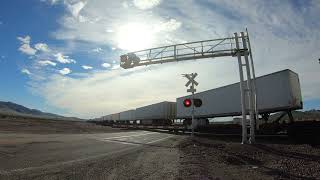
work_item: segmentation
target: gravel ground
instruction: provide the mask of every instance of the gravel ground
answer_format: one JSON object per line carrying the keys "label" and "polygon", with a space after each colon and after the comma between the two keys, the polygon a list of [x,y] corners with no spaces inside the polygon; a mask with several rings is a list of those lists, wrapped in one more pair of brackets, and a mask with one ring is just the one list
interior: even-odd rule
{"label": "gravel ground", "polygon": [[320,148],[314,147],[307,145],[273,144],[268,143],[252,145],[241,145],[240,143],[195,137],[196,138],[186,138],[180,145],[180,164],[179,179],[320,179]]}
{"label": "gravel ground", "polygon": [[0,176],[0,179],[29,180],[41,180],[45,179],[54,180],[82,180],[91,179],[95,180],[112,179],[179,179],[177,180],[194,179],[208,180],[215,179],[320,179],[320,148],[304,144],[291,144],[283,142],[280,143],[275,141],[260,143],[253,145],[241,145],[239,139],[196,137],[173,135],[172,137],[163,141],[152,144],[144,144],[128,151],[120,152],[110,156],[93,160],[76,163],[48,169],[41,169],[29,171],[19,172],[9,176]]}

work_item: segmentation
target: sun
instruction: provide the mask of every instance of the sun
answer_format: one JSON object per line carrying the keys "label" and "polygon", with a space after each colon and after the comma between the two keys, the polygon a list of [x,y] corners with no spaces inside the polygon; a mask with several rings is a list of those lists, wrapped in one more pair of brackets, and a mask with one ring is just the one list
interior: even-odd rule
{"label": "sun", "polygon": [[118,48],[130,51],[134,51],[146,49],[151,48],[154,36],[154,35],[153,31],[151,27],[145,24],[141,23],[130,23],[120,27],[120,28],[117,35]]}

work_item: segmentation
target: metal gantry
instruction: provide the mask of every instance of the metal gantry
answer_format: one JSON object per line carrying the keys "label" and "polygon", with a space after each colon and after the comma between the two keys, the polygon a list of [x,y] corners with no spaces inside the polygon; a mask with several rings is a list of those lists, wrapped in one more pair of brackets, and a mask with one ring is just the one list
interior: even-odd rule
{"label": "metal gantry", "polygon": [[[242,115],[242,143],[255,143],[255,122],[258,118],[257,97],[255,81],[255,73],[251,48],[248,31],[246,33],[242,32],[240,34],[236,33],[231,37],[201,41],[192,42],[165,46],[137,51],[128,53],[120,56],[120,66],[125,69],[141,66],[174,62],[199,59],[231,56],[232,57],[237,57],[239,66],[240,84]],[[247,128],[250,128],[249,140],[247,134]],[[249,116],[250,123],[247,122]]]}
{"label": "metal gantry", "polygon": [[140,66],[163,63],[190,60],[205,58],[209,58],[227,56],[236,56],[236,51],[231,47],[236,43],[232,42],[233,38],[220,38],[222,39],[217,39],[201,41],[179,44],[173,45],[154,48],[137,51],[128,53],[120,56],[120,66],[126,69],[135,67]]}

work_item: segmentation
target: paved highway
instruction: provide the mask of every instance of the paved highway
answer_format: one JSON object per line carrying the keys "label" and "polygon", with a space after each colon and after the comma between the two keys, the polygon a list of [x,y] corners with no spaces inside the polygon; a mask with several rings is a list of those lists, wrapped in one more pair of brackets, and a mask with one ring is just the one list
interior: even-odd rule
{"label": "paved highway", "polygon": [[99,159],[108,156],[113,156],[120,153],[124,153],[132,151],[132,150],[142,148],[147,145],[153,145],[170,138],[174,135],[155,132],[141,131],[127,131],[129,132],[90,134],[53,134],[49,135],[29,134],[0,134],[0,162],[7,162],[5,163],[0,163],[0,174],[12,174],[21,172],[45,169],[64,166],[85,161]]}

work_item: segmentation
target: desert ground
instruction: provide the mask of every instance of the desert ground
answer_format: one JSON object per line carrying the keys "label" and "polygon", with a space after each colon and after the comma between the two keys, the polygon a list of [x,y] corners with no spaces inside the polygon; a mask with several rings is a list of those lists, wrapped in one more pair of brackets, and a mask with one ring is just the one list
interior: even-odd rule
{"label": "desert ground", "polygon": [[77,180],[86,179],[175,179],[306,179],[320,179],[320,147],[306,144],[293,144],[284,140],[257,140],[257,144],[251,145],[241,145],[239,137],[223,137],[219,136],[201,137],[182,134],[172,134],[164,132],[155,132],[139,130],[118,129],[82,122],[55,121],[22,119],[1,119],[0,124],[0,179],[29,180],[34,180],[50,179],[54,180],[73,179]]}

